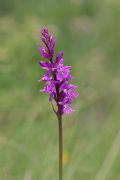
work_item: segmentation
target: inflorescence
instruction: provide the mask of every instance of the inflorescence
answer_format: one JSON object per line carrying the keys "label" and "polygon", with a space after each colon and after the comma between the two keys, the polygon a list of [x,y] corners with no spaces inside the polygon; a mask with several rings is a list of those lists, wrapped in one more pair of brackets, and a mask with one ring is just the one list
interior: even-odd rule
{"label": "inflorescence", "polygon": [[39,62],[42,68],[46,70],[46,71],[45,75],[39,80],[45,82],[45,87],[41,91],[49,94],[49,101],[55,100],[57,106],[57,110],[56,112],[54,108],[54,111],[58,117],[64,114],[68,114],[74,111],[74,110],[71,105],[73,100],[78,97],[78,93],[76,91],[77,86],[74,85],[70,83],[72,79],[72,78],[71,74],[70,76],[71,66],[64,66],[63,51],[61,51],[57,54],[55,58],[54,59],[56,41],[50,33],[49,33],[47,28],[43,28],[41,32],[43,34],[42,35],[41,39],[45,46],[39,46],[39,48],[40,54],[48,61],[41,61]]}

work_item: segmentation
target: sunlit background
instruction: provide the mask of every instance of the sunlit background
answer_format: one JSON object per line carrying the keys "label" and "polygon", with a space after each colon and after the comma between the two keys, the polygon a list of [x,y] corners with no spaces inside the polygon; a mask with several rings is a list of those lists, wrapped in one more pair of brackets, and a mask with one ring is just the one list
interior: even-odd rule
{"label": "sunlit background", "polygon": [[24,0],[19,1],[15,0],[0,0],[0,180],[58,180],[58,126],[56,118],[48,101],[48,96],[38,92],[43,87],[43,83],[36,82],[43,75],[44,71],[39,66],[40,55],[38,49],[40,43],[40,31],[43,26],[47,26],[57,40],[57,44],[56,51],[64,50],[66,65],[72,65],[72,75],[75,77],[73,82],[77,85],[80,96],[74,103],[76,110],[71,116],[64,116],[63,120],[64,142],[63,162],[64,170],[64,180],[120,180],[120,85],[119,79],[120,75],[120,0]]}

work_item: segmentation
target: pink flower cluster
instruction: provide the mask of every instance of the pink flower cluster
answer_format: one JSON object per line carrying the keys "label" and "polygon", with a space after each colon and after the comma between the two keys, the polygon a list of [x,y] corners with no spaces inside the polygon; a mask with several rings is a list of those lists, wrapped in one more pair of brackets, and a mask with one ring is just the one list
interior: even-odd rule
{"label": "pink flower cluster", "polygon": [[75,110],[71,107],[73,99],[78,97],[78,93],[76,91],[77,86],[74,85],[70,83],[72,76],[70,75],[71,67],[72,66],[64,66],[63,52],[62,51],[58,53],[56,57],[54,59],[54,56],[56,41],[50,33],[49,33],[47,28],[43,28],[42,31],[42,35],[41,39],[45,46],[39,46],[39,48],[40,54],[48,61],[40,61],[40,64],[42,68],[46,71],[44,76],[42,77],[40,81],[44,81],[45,82],[45,86],[43,90],[40,91],[50,94],[49,95],[49,101],[51,101],[54,99],[58,108],[57,113],[56,111],[57,115],[69,114]]}

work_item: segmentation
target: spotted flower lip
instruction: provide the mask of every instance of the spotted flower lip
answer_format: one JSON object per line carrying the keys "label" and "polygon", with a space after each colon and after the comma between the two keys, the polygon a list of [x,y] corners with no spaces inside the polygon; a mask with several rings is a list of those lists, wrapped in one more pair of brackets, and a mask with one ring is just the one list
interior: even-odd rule
{"label": "spotted flower lip", "polygon": [[49,101],[51,101],[54,99],[58,108],[57,112],[56,113],[59,117],[59,115],[68,114],[74,112],[74,108],[73,110],[72,105],[73,100],[79,96],[79,95],[76,90],[77,88],[78,87],[70,83],[72,79],[71,72],[71,66],[64,66],[64,57],[63,59],[64,54],[63,51],[61,51],[55,56],[54,52],[55,52],[56,41],[53,37],[49,32],[47,28],[46,27],[41,30],[42,35],[41,39],[44,44],[44,46],[39,46],[39,50],[42,57],[46,59],[46,61],[40,61],[39,63],[40,65],[46,72],[40,80],[45,82],[45,86],[42,91],[43,92],[49,94]]}

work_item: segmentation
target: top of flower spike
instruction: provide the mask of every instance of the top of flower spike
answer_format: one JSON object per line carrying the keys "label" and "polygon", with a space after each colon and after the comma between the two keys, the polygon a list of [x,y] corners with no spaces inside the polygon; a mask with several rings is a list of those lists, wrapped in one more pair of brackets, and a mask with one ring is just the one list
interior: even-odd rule
{"label": "top of flower spike", "polygon": [[48,34],[48,28],[44,27],[43,27],[41,32],[44,37],[46,34]]}
{"label": "top of flower spike", "polygon": [[45,45],[45,48],[44,46],[40,46],[39,49],[42,56],[48,60],[48,62],[42,61],[40,61],[40,66],[41,64],[42,68],[46,70],[46,71],[45,75],[40,79],[43,81],[45,81],[46,84],[43,90],[42,91],[49,94],[49,99],[51,102],[53,98],[56,102],[56,104],[58,107],[57,115],[61,115],[65,113],[67,114],[74,111],[74,110],[71,106],[73,100],[78,97],[78,92],[77,94],[76,89],[77,87],[70,83],[71,79],[70,70],[71,72],[71,66],[64,66],[63,52],[61,51],[58,53],[55,59],[53,59],[55,44],[56,46],[56,42],[52,35],[49,33],[47,28],[43,28],[41,32],[42,34],[41,40],[42,40]]}
{"label": "top of flower spike", "polygon": [[52,58],[54,54],[54,48],[56,44],[56,41],[48,31],[48,29],[47,28],[43,28],[41,32],[43,36],[42,35],[41,39],[45,45],[46,47],[46,48],[42,46],[39,46],[39,50],[40,50],[42,56],[47,59],[52,59]]}

